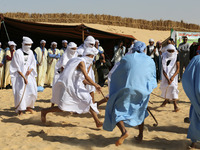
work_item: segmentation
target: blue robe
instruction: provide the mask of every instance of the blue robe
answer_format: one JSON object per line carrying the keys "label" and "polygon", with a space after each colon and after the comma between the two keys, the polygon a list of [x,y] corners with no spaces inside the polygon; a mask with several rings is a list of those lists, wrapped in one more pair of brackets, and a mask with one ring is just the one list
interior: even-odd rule
{"label": "blue robe", "polygon": [[156,76],[156,70],[154,61],[150,57],[143,53],[136,52],[126,56],[121,59],[120,64],[117,68],[113,73],[111,77],[111,81],[109,95],[109,99],[106,107],[105,118],[103,126],[104,130],[112,131],[115,127],[118,122],[123,121],[126,127],[135,126],[140,125],[148,115],[148,113],[146,109],[149,101],[149,96],[153,89],[157,87]]}
{"label": "blue robe", "polygon": [[184,90],[186,94],[190,100],[191,101],[190,114],[189,119],[190,117],[190,126],[189,126],[187,138],[191,139],[193,141],[191,142],[196,142],[200,140],[200,55],[197,55],[191,60],[184,73],[182,79],[182,85]]}

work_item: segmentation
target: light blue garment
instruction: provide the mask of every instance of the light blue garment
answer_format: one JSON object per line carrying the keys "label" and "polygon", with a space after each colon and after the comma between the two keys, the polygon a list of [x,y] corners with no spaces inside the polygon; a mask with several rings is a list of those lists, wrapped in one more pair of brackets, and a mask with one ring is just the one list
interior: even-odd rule
{"label": "light blue garment", "polygon": [[200,55],[197,55],[191,60],[184,73],[182,79],[182,84],[185,92],[191,102],[190,113],[190,126],[189,126],[187,138],[191,139],[193,143],[200,140]]}
{"label": "light blue garment", "polygon": [[126,127],[140,125],[148,115],[148,113],[146,109],[148,104],[149,99],[149,95],[150,95],[153,89],[157,87],[156,76],[156,70],[154,61],[148,56],[144,53],[135,52],[135,53],[127,55],[120,60],[120,64],[117,68],[113,73],[111,77],[110,89],[109,94],[109,99],[106,108],[105,116],[105,120],[103,126],[104,130],[112,131],[116,125],[119,121],[123,121]]}
{"label": "light blue garment", "polygon": [[139,41],[135,43],[132,49],[132,52],[135,52],[136,51],[141,53],[145,50],[146,46],[146,44],[140,41]]}

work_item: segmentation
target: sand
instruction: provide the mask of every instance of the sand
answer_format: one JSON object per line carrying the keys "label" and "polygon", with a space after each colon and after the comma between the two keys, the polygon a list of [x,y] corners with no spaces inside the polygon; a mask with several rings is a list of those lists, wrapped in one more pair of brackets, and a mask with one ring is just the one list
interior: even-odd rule
{"label": "sand", "polygon": [[[80,149],[95,150],[106,149],[113,150],[120,149],[130,150],[137,149],[135,150],[146,149],[165,149],[184,150],[190,142],[186,137],[189,124],[184,123],[183,119],[189,115],[190,103],[183,90],[181,83],[179,85],[179,92],[180,101],[178,105],[180,107],[180,111],[176,113],[171,111],[173,110],[173,104],[168,104],[165,108],[159,108],[163,100],[155,96],[151,95],[150,100],[154,104],[149,104],[149,107],[159,123],[158,127],[153,127],[154,121],[150,115],[145,121],[144,140],[141,144],[136,143],[133,137],[138,135],[138,127],[128,128],[129,136],[125,141],[123,145],[116,147],[115,142],[120,135],[118,128],[115,128],[113,132],[104,131],[103,129],[97,129],[93,120],[90,114],[77,115],[77,114],[72,115],[66,112],[60,113],[51,113],[47,115],[47,121],[46,125],[42,124],[40,120],[40,112],[42,108],[46,108],[50,106],[51,88],[46,88],[43,93],[38,93],[38,97],[35,106],[35,113],[31,114],[27,113],[22,116],[16,116],[14,109],[14,98],[11,90],[0,90],[0,130],[0,150],[9,150],[11,149],[16,150],[39,149],[46,150],[65,149],[69,150]],[[106,104],[99,107],[100,112],[99,116],[102,122],[104,120],[105,108]],[[95,94],[95,99],[99,100],[103,97],[99,94]],[[153,92],[160,95],[159,85]],[[106,95],[108,92],[108,88],[104,87],[102,92]]]}
{"label": "sand", "polygon": [[[148,45],[149,44],[149,40],[150,38],[154,39],[155,42],[159,41],[163,41],[167,39],[170,35],[170,31],[166,31],[150,30],[127,27],[117,26],[108,25],[92,24],[85,24],[86,26],[100,30],[108,32],[121,34],[130,35],[134,36],[137,40],[142,41],[146,44]],[[44,23],[46,24],[69,25],[79,25],[82,23]],[[43,23],[45,22],[40,22]]]}
{"label": "sand", "polygon": [[[128,128],[129,136],[125,141],[124,144],[118,147],[115,146],[115,141],[119,138],[120,134],[118,128],[115,128],[113,132],[104,131],[103,129],[97,129],[93,120],[90,114],[72,115],[66,112],[60,113],[52,113],[47,115],[47,124],[45,125],[40,122],[40,112],[42,108],[50,107],[50,100],[52,92],[50,88],[46,88],[43,93],[38,93],[38,97],[35,106],[35,114],[30,114],[28,113],[18,117],[14,111],[14,99],[12,90],[0,90],[0,141],[0,150],[26,150],[30,149],[43,150],[63,150],[61,149],[70,150],[77,150],[81,149],[94,150],[106,149],[113,150],[121,150],[160,149],[164,149],[184,150],[190,142],[186,137],[189,124],[184,123],[184,118],[189,116],[190,102],[184,92],[181,84],[179,84],[179,92],[180,101],[178,105],[181,109],[178,113],[172,112],[173,106],[171,103],[164,108],[159,107],[163,100],[155,96],[151,95],[150,100],[154,104],[149,104],[150,109],[157,119],[159,123],[158,127],[153,127],[154,121],[150,115],[145,121],[144,140],[141,144],[136,143],[133,137],[138,135],[138,131],[137,127],[133,128]],[[167,39],[171,31],[155,31],[130,28],[104,25],[87,24],[85,25],[110,32],[126,34],[130,34],[134,36],[139,40],[144,41],[147,45],[149,38],[153,38],[155,41]],[[99,107],[100,113],[99,118],[104,121],[105,108],[106,104]],[[98,102],[102,98],[101,94],[95,94],[95,98]],[[153,92],[160,95],[159,85]],[[108,88],[104,86],[103,92],[106,96],[108,92]]]}

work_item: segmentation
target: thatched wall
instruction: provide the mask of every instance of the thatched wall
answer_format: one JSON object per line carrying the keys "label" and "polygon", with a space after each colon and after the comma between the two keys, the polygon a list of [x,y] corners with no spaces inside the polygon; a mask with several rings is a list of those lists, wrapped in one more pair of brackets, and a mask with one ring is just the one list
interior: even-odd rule
{"label": "thatched wall", "polygon": [[24,13],[4,13],[3,15],[10,18],[33,22],[43,22],[64,23],[88,23],[99,24],[108,25],[121,26],[137,28],[141,29],[156,30],[170,30],[172,27],[174,30],[181,31],[195,31],[199,32],[200,30],[200,26],[195,24],[191,24],[185,23],[182,21],[180,22],[168,20],[158,20],[150,21],[139,19],[127,18],[123,18],[118,16],[104,15],[84,14],[76,14],[68,13],[70,14],[65,13],[47,14],[40,14],[32,13],[34,14]]}

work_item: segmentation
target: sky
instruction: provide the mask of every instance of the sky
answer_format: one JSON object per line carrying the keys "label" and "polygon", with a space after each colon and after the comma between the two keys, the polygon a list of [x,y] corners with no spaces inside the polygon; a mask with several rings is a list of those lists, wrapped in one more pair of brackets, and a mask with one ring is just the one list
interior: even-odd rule
{"label": "sky", "polygon": [[192,23],[200,25],[200,19],[198,15],[200,10],[199,8],[200,4],[200,0],[69,0],[12,0],[0,0],[0,13],[13,12],[41,13],[61,13],[92,14],[90,13],[97,14],[104,14],[116,16],[127,17],[136,19],[157,20],[161,20],[159,19],[165,20],[180,21],[182,20],[187,23]]}

